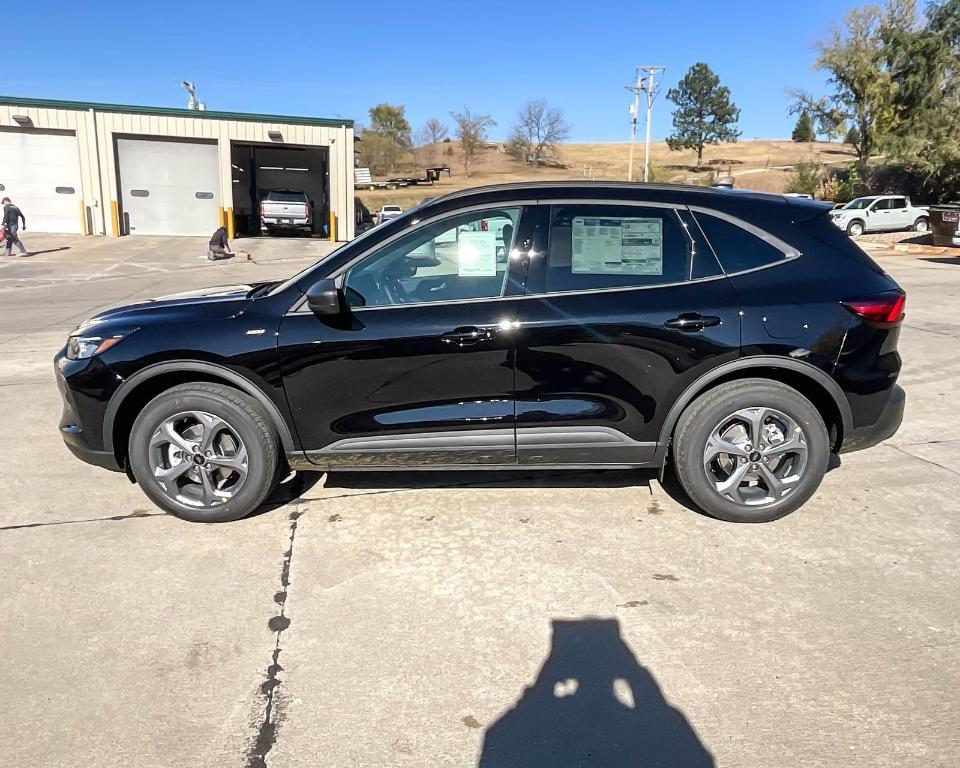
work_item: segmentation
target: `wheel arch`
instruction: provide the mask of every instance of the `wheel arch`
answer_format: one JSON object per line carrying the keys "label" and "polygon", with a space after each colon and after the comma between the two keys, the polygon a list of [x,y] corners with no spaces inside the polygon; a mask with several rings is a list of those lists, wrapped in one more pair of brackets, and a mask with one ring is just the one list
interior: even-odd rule
{"label": "wheel arch", "polygon": [[128,435],[137,415],[148,402],[161,393],[176,385],[197,382],[208,382],[219,383],[236,388],[249,395],[263,408],[278,434],[284,451],[288,453],[297,451],[290,429],[275,403],[252,381],[231,369],[212,363],[186,360],[160,363],[141,370],[123,382],[110,399],[104,416],[103,429],[103,442],[105,450],[112,451],[120,466],[125,466]]}
{"label": "wheel arch", "polygon": [[669,411],[661,430],[655,462],[661,464],[665,461],[676,425],[685,409],[701,395],[726,382],[748,378],[764,378],[790,386],[811,401],[823,417],[831,440],[831,450],[838,451],[845,437],[853,428],[852,413],[845,396],[839,386],[828,374],[808,363],[790,358],[770,356],[756,356],[740,359],[720,366],[706,373],[690,385],[675,402]]}

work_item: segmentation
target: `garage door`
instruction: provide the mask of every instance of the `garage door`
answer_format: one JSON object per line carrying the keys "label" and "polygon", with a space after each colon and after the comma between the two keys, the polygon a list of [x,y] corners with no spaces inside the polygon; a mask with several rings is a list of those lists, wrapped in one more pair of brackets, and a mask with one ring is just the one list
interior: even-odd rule
{"label": "garage door", "polygon": [[9,196],[22,211],[26,220],[28,231],[42,232],[81,233],[81,190],[77,140],[74,134],[2,131],[0,135],[0,197]]}
{"label": "garage door", "polygon": [[209,235],[218,227],[220,202],[218,149],[216,144],[130,139],[117,139],[123,230],[130,235]]}

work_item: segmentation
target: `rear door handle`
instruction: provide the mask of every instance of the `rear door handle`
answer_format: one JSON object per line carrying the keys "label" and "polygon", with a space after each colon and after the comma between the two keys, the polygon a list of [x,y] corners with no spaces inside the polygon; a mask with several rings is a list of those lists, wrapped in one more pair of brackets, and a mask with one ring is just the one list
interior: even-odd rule
{"label": "rear door handle", "polygon": [[491,340],[494,334],[491,329],[472,326],[463,326],[441,335],[441,341],[447,344],[453,344],[460,347],[473,345],[485,341]]}
{"label": "rear door handle", "polygon": [[707,327],[717,326],[722,324],[722,319],[717,316],[705,316],[699,313],[683,313],[677,317],[669,320],[664,323],[665,327],[686,332],[693,332],[702,330]]}

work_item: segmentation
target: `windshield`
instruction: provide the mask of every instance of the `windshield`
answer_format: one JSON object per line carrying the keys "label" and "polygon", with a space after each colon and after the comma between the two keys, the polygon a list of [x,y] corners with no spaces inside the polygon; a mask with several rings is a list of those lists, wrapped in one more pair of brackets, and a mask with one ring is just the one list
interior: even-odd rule
{"label": "windshield", "polygon": [[842,208],[845,210],[861,210],[866,208],[878,198],[872,197],[864,197],[855,199],[847,204]]}
{"label": "windshield", "polygon": [[341,245],[312,264],[281,283],[271,290],[269,295],[273,296],[282,292],[297,282],[312,270],[342,250],[346,246],[362,245],[365,241],[383,235],[384,227],[388,226],[392,229],[402,228],[416,218],[414,215],[418,209],[412,208],[386,223],[368,230],[351,241]]}

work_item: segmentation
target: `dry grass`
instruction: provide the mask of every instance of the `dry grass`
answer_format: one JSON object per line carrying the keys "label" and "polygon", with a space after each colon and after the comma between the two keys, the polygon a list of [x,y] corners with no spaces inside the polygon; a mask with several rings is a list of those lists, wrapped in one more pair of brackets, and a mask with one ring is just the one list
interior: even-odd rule
{"label": "dry grass", "polygon": [[[358,195],[373,212],[385,203],[397,203],[405,209],[420,203],[423,199],[470,187],[509,182],[547,180],[623,180],[627,178],[629,147],[628,143],[590,143],[561,145],[556,166],[538,168],[513,160],[500,147],[483,151],[473,164],[469,178],[464,175],[460,148],[456,142],[418,149],[401,165],[396,175],[421,175],[426,166],[448,164],[452,173],[433,185],[421,185],[395,190],[359,191]],[[718,175],[743,175],[737,182],[738,187],[778,193],[783,191],[792,173],[775,167],[810,161],[827,163],[848,162],[855,158],[853,150],[847,145],[822,142],[810,143],[756,140],[706,147],[704,154],[704,166]],[[654,182],[705,183],[712,172],[694,168],[695,154],[691,151],[671,152],[663,141],[651,146],[651,163]],[[639,143],[635,146],[634,177],[642,175],[643,145]]]}

